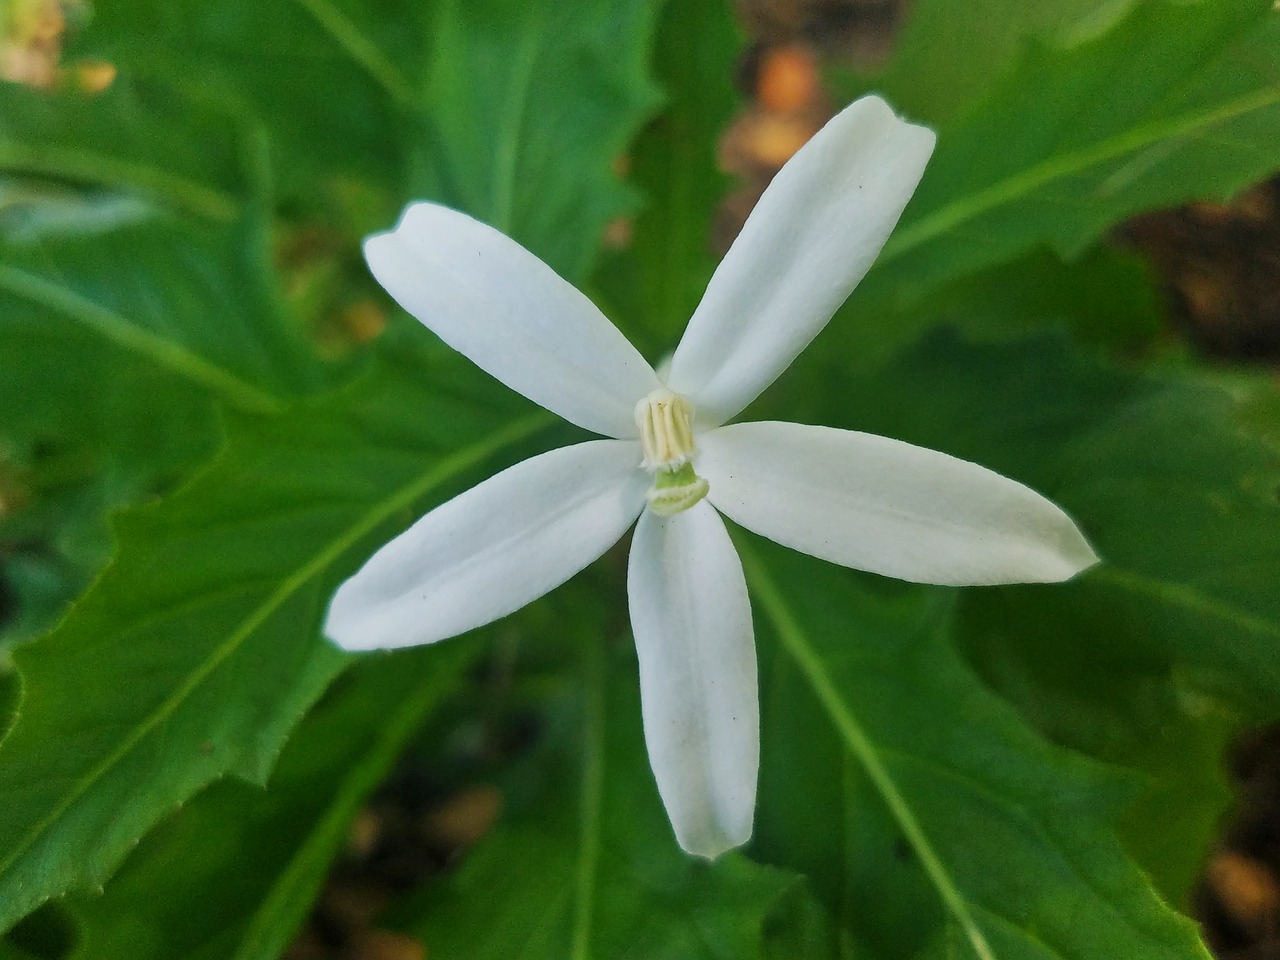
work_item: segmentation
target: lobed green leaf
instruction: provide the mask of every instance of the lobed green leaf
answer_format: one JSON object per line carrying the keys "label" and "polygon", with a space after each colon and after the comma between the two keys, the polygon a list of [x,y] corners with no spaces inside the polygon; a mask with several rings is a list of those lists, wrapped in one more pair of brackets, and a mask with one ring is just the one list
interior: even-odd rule
{"label": "lobed green leaf", "polygon": [[921,328],[890,312],[893,326],[878,321],[879,303],[908,304],[945,282],[1006,261],[1044,244],[1070,260],[1117,223],[1134,213],[1197,198],[1224,199],[1280,167],[1280,18],[1265,0],[1177,2],[1149,0],[1095,38],[1062,49],[1035,43],[983,100],[939,129],[938,147],[919,188],[877,264],[844,312],[858,320],[836,326],[866,355],[882,358]]}
{"label": "lobed green leaf", "polygon": [[451,692],[461,672],[482,648],[472,642],[365,659],[346,673],[290,737],[265,789],[233,780],[216,783],[144,840],[100,897],[72,903],[80,930],[74,957],[86,960],[167,960],[171,957],[270,960],[281,955],[305,918],[361,804],[387,774],[410,738]]}
{"label": "lobed green leaf", "polygon": [[286,735],[343,664],[343,658],[318,636],[318,621],[338,578],[368,554],[370,539],[406,522],[417,508],[455,487],[461,475],[546,422],[540,417],[510,422],[510,407],[480,401],[469,379],[451,374],[455,359],[426,367],[391,368],[357,391],[303,404],[285,415],[233,420],[230,445],[209,470],[164,502],[122,515],[116,524],[119,556],[58,630],[14,657],[25,682],[20,714],[0,753],[0,790],[7,797],[0,829],[0,923],[4,928],[49,897],[102,883],[128,850],[158,820],[209,782],[229,772],[260,784],[265,779]]}
{"label": "lobed green leaf", "polygon": [[1195,382],[1123,372],[1077,358],[1061,341],[1045,336],[1014,344],[981,344],[938,333],[841,398],[841,409],[858,410],[855,424],[979,462],[1031,485],[1068,509],[1095,545],[1104,563],[1074,582],[1051,587],[1011,586],[965,592],[958,633],[985,676],[1053,740],[1146,773],[1146,788],[1124,824],[1125,837],[1165,893],[1179,903],[1187,896],[1228,800],[1221,758],[1224,741],[1243,719],[1267,720],[1280,713],[1280,691],[1274,666],[1280,646],[1280,608],[1274,588],[1274,544],[1280,535],[1280,454],[1247,420],[1248,402]]}
{"label": "lobed green leaf", "polygon": [[1122,779],[1083,757],[1045,743],[961,661],[948,636],[955,592],[915,588],[875,589],[830,566],[791,553],[754,547],[743,555],[758,612],[757,629],[776,640],[763,687],[764,771],[754,851],[768,860],[807,873],[835,911],[841,927],[878,958],[968,956],[984,960],[1057,957],[1208,958],[1192,923],[1164,906],[1122,848],[1112,824],[1128,793]]}

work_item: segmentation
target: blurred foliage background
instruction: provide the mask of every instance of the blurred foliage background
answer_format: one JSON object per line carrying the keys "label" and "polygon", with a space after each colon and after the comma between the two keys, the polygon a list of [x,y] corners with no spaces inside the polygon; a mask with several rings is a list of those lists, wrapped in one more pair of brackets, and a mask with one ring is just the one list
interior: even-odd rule
{"label": "blurred foliage background", "polygon": [[[0,643],[0,959],[555,957],[1182,958],[1276,956],[1280,943],[1280,741],[1264,726],[1280,717],[1280,207],[1280,17],[1270,0],[751,0],[738,6],[654,0],[271,0],[6,0],[0,11]],[[455,205],[507,232],[587,291],[652,360],[672,348],[726,245],[772,173],[838,106],[870,90],[939,132],[939,150],[883,257],[818,342],[750,413],[880,432],[973,459],[1029,484],[1068,508],[1107,562],[1072,585],[959,591],[906,587],[790,555],[735,530],[748,567],[760,645],[764,747],[755,839],[713,865],[686,859],[672,839],[645,761],[623,593],[625,544],[546,600],[473,636],[431,649],[349,659],[321,639],[317,624],[332,588],[393,532],[483,475],[574,435],[480,374],[395,309],[364,271],[358,243],[418,197]]]}

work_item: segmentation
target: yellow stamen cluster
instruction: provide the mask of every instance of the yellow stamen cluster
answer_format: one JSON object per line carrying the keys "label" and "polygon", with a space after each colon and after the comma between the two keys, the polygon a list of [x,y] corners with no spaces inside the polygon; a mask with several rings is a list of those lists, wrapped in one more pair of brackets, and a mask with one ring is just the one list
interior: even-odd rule
{"label": "yellow stamen cluster", "polygon": [[642,466],[648,470],[669,469],[688,461],[696,451],[691,424],[693,413],[692,404],[684,397],[669,390],[661,389],[652,392],[636,405],[635,418],[640,431],[644,458]]}
{"label": "yellow stamen cluster", "polygon": [[654,391],[637,404],[635,414],[640,433],[643,452],[642,467],[654,472],[654,486],[647,494],[650,508],[660,515],[669,516],[689,509],[707,495],[709,483],[695,473],[690,461],[697,451],[692,431],[693,407],[687,398],[665,389]]}

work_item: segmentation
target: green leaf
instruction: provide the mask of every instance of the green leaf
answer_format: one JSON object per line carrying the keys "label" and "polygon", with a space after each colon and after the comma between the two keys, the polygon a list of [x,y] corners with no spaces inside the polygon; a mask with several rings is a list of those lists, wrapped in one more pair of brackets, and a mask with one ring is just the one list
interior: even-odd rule
{"label": "green leaf", "polygon": [[983,0],[980,8],[974,4],[961,5],[945,0],[922,0],[911,5],[910,16],[896,42],[893,59],[875,83],[899,110],[931,125],[943,123],[990,91],[1031,38],[1066,47],[1103,30],[1133,5],[1133,0],[1049,0],[1026,4],[1017,0]]}
{"label": "green leaf", "polygon": [[712,247],[712,227],[727,179],[718,171],[717,147],[739,101],[731,80],[743,43],[728,3],[704,4],[668,3],[658,26],[654,68],[666,99],[661,113],[641,132],[630,153],[630,181],[644,193],[645,205],[634,220],[624,250],[613,253],[597,274],[616,322],[625,318],[616,311],[625,309],[628,326],[644,335],[637,343],[656,352],[673,348],[698,303],[718,262]]}
{"label": "green leaf", "polygon": [[430,198],[466,210],[519,240],[572,280],[582,278],[594,258],[603,226],[632,203],[612,168],[657,99],[646,71],[659,0],[581,0],[568,4],[539,5],[515,0],[385,0],[373,5],[346,0],[299,0],[266,8],[249,0],[211,5],[195,0],[129,0],[104,7],[85,38],[85,49],[112,60],[125,71],[160,77],[179,88],[230,106],[266,125],[277,173],[291,196],[314,204],[313,190],[333,188],[335,177],[356,173],[384,190],[383,209],[367,229],[381,228],[406,202]]}
{"label": "green leaf", "polygon": [[[287,191],[303,192],[318,175],[335,173],[388,178],[403,162],[404,105],[410,100],[412,80],[404,72],[425,39],[424,4],[390,3],[367,5],[319,0],[275,3],[268,7],[250,2],[208,4],[193,0],[125,0],[96,6],[94,19],[70,52],[106,58],[118,67],[125,78],[144,77],[181,89],[261,122],[270,130],[274,163]],[[403,52],[400,62],[388,58],[387,47]]]}
{"label": "green leaf", "polygon": [[961,662],[947,635],[956,592],[884,585],[779,549],[753,546],[744,558],[761,633],[777,641],[765,673],[763,779],[754,851],[770,861],[805,871],[833,906],[843,927],[877,957],[1076,958],[1208,958],[1191,922],[1166,909],[1120,846],[1112,824],[1130,791],[1124,781],[1085,758],[1043,742]]}
{"label": "green leaf", "polygon": [[[5,740],[0,785],[10,800],[0,818],[0,927],[61,891],[100,884],[135,841],[170,808],[226,772],[261,781],[288,730],[340,665],[335,654],[315,636],[315,622],[337,578],[371,547],[371,532],[407,523],[409,510],[436,499],[480,460],[531,431],[533,420],[509,426],[509,406],[480,401],[446,362],[423,365],[415,376],[440,381],[432,390],[415,390],[404,370],[354,395],[283,411],[293,376],[315,379],[315,362],[280,357],[273,346],[283,327],[264,241],[269,198],[258,112],[267,117],[272,156],[283,167],[307,149],[325,171],[329,146],[347,149],[342,125],[318,126],[313,119],[351,107],[330,69],[336,61],[373,74],[383,38],[398,52],[389,62],[429,65],[418,98],[386,124],[387,110],[349,111],[416,150],[416,161],[395,157],[394,207],[432,181],[453,204],[473,203],[566,273],[584,273],[603,225],[628,199],[610,166],[653,100],[644,65],[656,5],[600,1],[548,12],[513,3],[401,5],[419,17],[370,16],[356,5],[299,4],[320,29],[291,34],[290,15],[143,3],[112,5],[98,34],[127,79],[99,107],[52,104],[53,129],[158,110],[165,142],[202,143],[202,116],[234,117],[247,195],[230,222],[207,195],[174,187],[200,175],[144,137],[120,139],[137,151],[112,167],[111,140],[91,129],[73,163],[40,140],[41,124],[31,121],[14,137],[53,161],[21,166],[27,204],[33,181],[40,211],[24,216],[26,237],[0,267],[0,290],[34,324],[51,317],[74,325],[236,408],[230,451],[194,484],[163,503],[126,514],[118,524],[119,558],[56,633],[18,654],[26,690],[20,720]],[[316,110],[296,110],[289,90],[305,90]],[[361,31],[381,22],[378,42]]]}
{"label": "green leaf", "polygon": [[0,941],[0,960],[41,960],[38,956],[6,941]]}
{"label": "green leaf", "polygon": [[[315,359],[281,306],[267,251],[268,194],[259,134],[225,115],[163,89],[118,83],[101,97],[49,96],[11,85],[0,85],[0,184],[23,187],[0,211],[5,240],[0,249],[0,308],[7,324],[75,326],[95,335],[103,347],[130,354],[220,401],[249,412],[279,409],[280,398],[316,383]],[[41,392],[68,391],[65,377],[52,377]],[[186,126],[200,129],[199,138],[175,135]]]}
{"label": "green leaf", "polygon": [[49,897],[101,883],[145,830],[211,780],[228,773],[262,783],[288,731],[342,665],[342,657],[316,634],[319,617],[337,580],[366,556],[376,540],[451,489],[468,470],[544,424],[542,415],[510,422],[511,401],[485,402],[474,371],[458,376],[459,361],[448,355],[439,362],[390,367],[356,392],[302,404],[287,415],[232,419],[230,445],[209,470],[168,500],[122,514],[116,525],[119,556],[58,630],[14,656],[25,682],[21,716],[3,744],[0,790],[7,799],[0,820],[0,929]]}
{"label": "green leaf", "polygon": [[1096,39],[1062,50],[1036,45],[978,107],[940,129],[937,151],[896,232],[846,312],[858,320],[836,325],[877,356],[908,338],[919,326],[876,323],[879,302],[910,303],[941,283],[1008,260],[1044,243],[1069,260],[1099,238],[1110,226],[1137,212],[1201,197],[1225,198],[1280,167],[1280,19],[1266,0],[1176,2],[1150,0]]}
{"label": "green leaf", "polygon": [[[711,864],[685,855],[676,844],[648,768],[641,729],[636,667],[629,640],[624,654],[602,649],[598,624],[606,615],[597,597],[581,598],[571,606],[585,650],[581,678],[549,708],[547,738],[536,752],[513,771],[512,809],[445,886],[427,890],[397,909],[397,918],[426,944],[433,957],[584,959],[588,957],[739,958],[760,955],[766,918],[797,882],[795,876],[753,864],[733,853]],[[582,616],[584,606],[597,617]]]}
{"label": "green leaf", "polygon": [[[69,600],[105,562],[110,546],[105,520],[107,510],[167,491],[189,469],[212,452],[218,439],[214,410],[220,402],[245,410],[276,410],[284,397],[312,387],[320,373],[312,353],[278,303],[275,281],[266,271],[265,186],[252,160],[255,137],[229,118],[148,87],[119,84],[99,98],[53,96],[3,83],[0,96],[0,350],[6,359],[0,402],[7,411],[0,448],[8,508],[0,519],[6,579],[18,595],[18,616],[4,631],[8,643],[49,628]],[[202,138],[174,137],[169,130],[176,122],[200,124]]]}
{"label": "green leaf", "polygon": [[432,198],[459,207],[523,243],[569,280],[582,280],[594,261],[605,223],[629,210],[633,200],[612,168],[658,99],[647,70],[659,3],[654,0],[579,0],[575,3],[531,4],[518,0],[440,0],[432,10],[427,74],[423,82],[426,127],[415,146],[418,151],[401,199]]}
{"label": "green leaf", "polygon": [[[3,187],[0,221],[9,237],[31,242],[46,236],[86,231],[94,233],[125,223],[150,219],[165,211],[216,224],[229,224],[240,218],[245,196],[260,185],[261,171],[254,168],[252,133],[227,114],[150,84],[118,81],[99,96],[44,92],[0,81],[0,183]],[[174,137],[174,130],[200,129],[201,137]]]}
{"label": "green leaf", "polygon": [[1038,329],[1057,327],[1067,328],[1078,342],[1130,353],[1150,347],[1164,328],[1163,311],[1150,267],[1133,254],[1099,244],[1066,264],[1052,252],[1039,248],[1007,264],[992,267],[943,287],[904,315],[903,323],[920,325],[926,315],[984,336],[1022,334]]}
{"label": "green leaf", "polygon": [[[1262,719],[1280,710],[1280,677],[1273,668],[1280,639],[1280,596],[1273,588],[1273,546],[1280,537],[1280,453],[1238,428],[1230,396],[1199,384],[1125,373],[1075,359],[1060,341],[1045,337],[1007,345],[970,344],[939,334],[858,387],[854,398],[861,428],[886,433],[974,460],[1031,485],[1064,506],[1076,518],[1103,558],[1103,564],[1076,582],[1056,588],[1012,587],[983,591],[978,595],[1054,611],[1039,617],[1037,644],[1056,648],[1070,636],[1072,646],[1109,661],[1114,656],[1179,668],[1188,680]],[[1115,615],[1113,626],[1128,626],[1129,641],[1109,657],[1115,636],[1097,629]]]}
{"label": "green leaf", "polygon": [[208,392],[185,383],[127,351],[111,348],[93,331],[13,305],[16,311],[0,319],[0,352],[5,358],[5,374],[0,379],[0,407],[8,412],[0,432],[0,501],[0,571],[14,595],[13,619],[3,624],[0,647],[47,631],[108,558],[111,546],[105,518],[109,509],[168,491],[191,467],[212,453],[219,433]]}
{"label": "green leaf", "polygon": [[1104,759],[1142,769],[1149,777],[1139,805],[1125,823],[1125,837],[1167,896],[1184,899],[1227,801],[1220,749],[1241,715],[1262,721],[1280,714],[1280,681],[1274,668],[1280,645],[1280,600],[1274,588],[1274,544],[1280,540],[1280,448],[1242,428],[1238,414],[1248,411],[1225,393],[1199,384],[1122,372],[1076,358],[1056,339],[1043,337],[1016,344],[982,345],[938,334],[840,398],[841,408],[859,411],[855,425],[974,460],[1031,485],[1071,511],[1104,560],[1102,565],[1074,582],[1054,587],[1012,586],[966,592],[961,608],[961,635],[984,675],[1051,738]]}
{"label": "green leaf", "polygon": [[[0,107],[15,108],[12,121],[0,128],[0,151],[22,158],[3,169],[25,187],[2,214],[6,240],[0,248],[0,306],[7,324],[74,325],[95,335],[103,347],[128,353],[232,406],[253,411],[277,409],[281,396],[315,384],[315,360],[280,305],[275,281],[267,269],[266,197],[261,170],[247,169],[244,159],[256,146],[252,133],[162,91],[121,87],[98,99],[44,98],[32,91],[0,85]],[[189,156],[169,146],[180,112],[184,123],[200,123],[208,155]],[[134,212],[130,216],[103,217],[112,202]],[[67,389],[67,379],[54,377],[43,390]]]}
{"label": "green leaf", "polygon": [[[123,351],[233,407],[252,412],[278,411],[282,404],[279,385],[306,378],[308,362],[295,332],[291,332],[276,309],[261,298],[253,302],[255,292],[267,294],[261,273],[242,260],[253,252],[252,239],[241,234],[214,238],[173,225],[122,228],[105,237],[81,237],[28,251],[10,251],[0,269],[0,306],[14,322],[30,324],[73,324],[95,335],[98,347]],[[58,377],[44,388],[66,390],[70,384]],[[233,284],[237,277],[248,281],[242,288]]]}
{"label": "green leaf", "polygon": [[283,751],[265,790],[232,780],[216,783],[146,839],[98,898],[72,904],[80,926],[75,956],[88,960],[234,957],[238,960],[268,960],[280,956],[302,923],[361,803],[390,770],[408,740],[447,695],[463,669],[482,648],[471,642],[365,659],[348,672],[300,724]]}
{"label": "green leaf", "polygon": [[1250,434],[1271,444],[1273,448],[1280,450],[1280,390],[1276,389],[1275,379],[1263,368],[1220,367],[1202,368],[1196,370],[1212,387],[1229,393],[1235,401],[1238,421]]}

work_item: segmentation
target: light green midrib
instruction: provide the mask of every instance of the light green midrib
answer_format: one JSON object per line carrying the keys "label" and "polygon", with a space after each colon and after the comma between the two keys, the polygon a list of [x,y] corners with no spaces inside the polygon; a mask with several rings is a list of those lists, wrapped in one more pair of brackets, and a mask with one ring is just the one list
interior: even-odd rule
{"label": "light green midrib", "polygon": [[550,422],[549,415],[539,414],[522,419],[469,448],[447,458],[374,506],[291,575],[241,622],[201,665],[109,754],[68,792],[64,799],[17,842],[0,863],[0,878],[99,780],[126,757],[145,737],[176,712],[180,705],[277,610],[309,581],[326,569],[361,538],[398,511],[409,507],[433,488],[505,447],[529,436]]}
{"label": "light green midrib", "polygon": [[327,863],[359,805],[371,792],[402,750],[407,739],[439,701],[445,681],[461,672],[467,660],[458,657],[443,671],[433,672],[429,682],[421,685],[415,694],[397,706],[381,726],[377,737],[358,765],[349,773],[307,839],[292,858],[252,917],[233,960],[270,960],[286,945],[279,940],[291,936],[300,913],[292,908],[302,890],[315,888],[308,878],[317,874],[312,865],[316,860]]}
{"label": "light green midrib", "polygon": [[1112,160],[1167,139],[1190,135],[1198,130],[1280,102],[1280,87],[1261,89],[1226,102],[1215,108],[1165,121],[1139,126],[1085,148],[1048,159],[1006,179],[954,201],[913,224],[908,224],[893,234],[879,258],[881,262],[891,260],[964,223],[1033,192],[1051,182],[1080,173],[1095,165]]}
{"label": "light green midrib", "polygon": [[92,330],[121,348],[144,357],[176,375],[220,395],[235,407],[248,412],[261,413],[279,412],[285,406],[282,400],[181,346],[156,335],[116,313],[68,289],[39,276],[9,265],[0,264],[0,289],[59,314]]}
{"label": "light green midrib", "polygon": [[413,87],[407,79],[377,45],[328,0],[295,0],[301,7],[306,10],[347,56],[368,75],[400,106],[409,106],[414,98]]}
{"label": "light green midrib", "polygon": [[536,29],[527,32],[516,59],[510,71],[511,89],[507,98],[507,109],[503,114],[499,125],[495,153],[490,223],[501,232],[511,233],[514,223],[514,204],[520,146],[520,137],[525,125],[536,65],[544,37],[546,14],[539,11],[536,15]]}
{"label": "light green midrib", "polygon": [[964,931],[967,939],[980,960],[995,960],[995,956],[968,905],[879,756],[872,742],[841,698],[820,659],[810,646],[763,566],[753,554],[738,544],[744,568],[757,600],[772,623],[783,645],[806,678],[851,753],[855,756],[915,852],[948,911]]}
{"label": "light green midrib", "polygon": [[32,147],[13,142],[0,143],[0,168],[9,173],[64,179],[109,188],[130,187],[152,196],[169,206],[213,221],[232,222],[237,218],[241,206],[232,195],[155,167],[87,151],[49,146]]}

